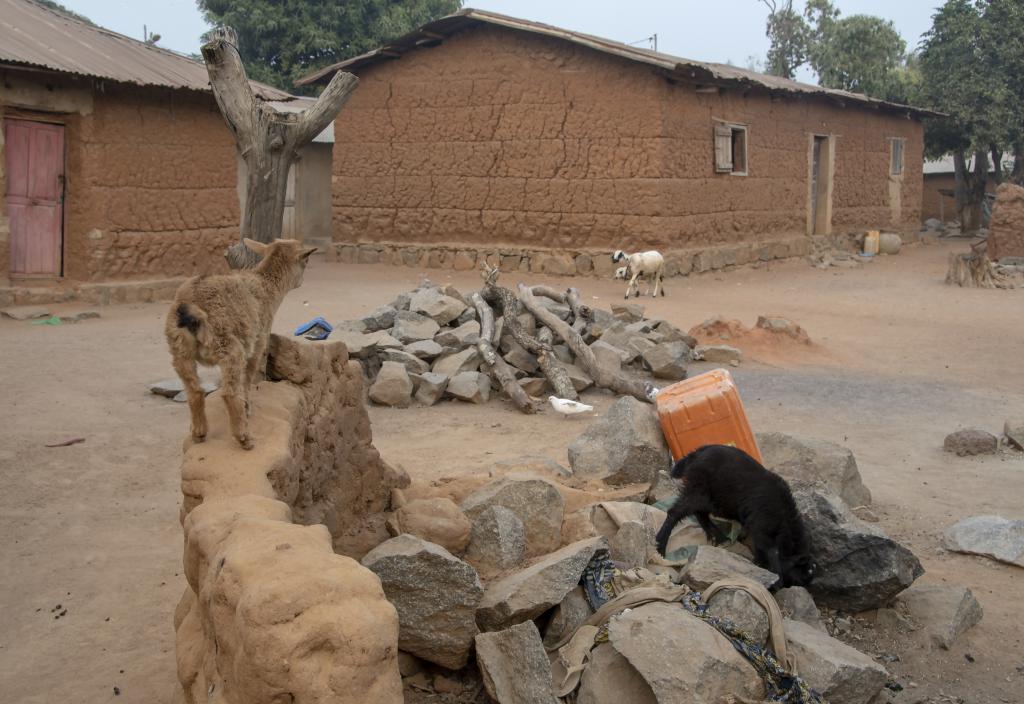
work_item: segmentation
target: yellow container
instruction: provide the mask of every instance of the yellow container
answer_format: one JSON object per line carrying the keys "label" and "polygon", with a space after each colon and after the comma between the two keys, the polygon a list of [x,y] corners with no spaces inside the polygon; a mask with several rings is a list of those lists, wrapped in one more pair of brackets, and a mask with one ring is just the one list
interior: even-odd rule
{"label": "yellow container", "polygon": [[868,231],[864,237],[863,252],[869,255],[876,255],[879,253],[880,233],[879,231]]}

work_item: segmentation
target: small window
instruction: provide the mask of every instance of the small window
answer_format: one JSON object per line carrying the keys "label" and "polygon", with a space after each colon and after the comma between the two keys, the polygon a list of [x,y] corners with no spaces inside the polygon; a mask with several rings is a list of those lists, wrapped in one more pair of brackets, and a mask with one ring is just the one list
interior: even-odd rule
{"label": "small window", "polygon": [[905,140],[902,138],[890,138],[891,148],[890,175],[895,176],[900,176],[903,172],[903,162],[904,146]]}
{"label": "small window", "polygon": [[730,173],[738,175],[747,175],[747,127],[739,125],[717,124],[715,128],[715,159],[716,173]]}

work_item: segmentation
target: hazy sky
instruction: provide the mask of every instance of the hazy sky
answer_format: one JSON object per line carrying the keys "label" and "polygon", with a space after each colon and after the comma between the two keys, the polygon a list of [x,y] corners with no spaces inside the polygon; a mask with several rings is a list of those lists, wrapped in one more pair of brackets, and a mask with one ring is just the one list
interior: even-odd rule
{"label": "hazy sky", "polygon": [[[692,59],[746,65],[749,55],[762,59],[768,47],[764,32],[767,10],[759,0],[472,0],[468,5],[630,43],[658,33],[658,50]],[[162,36],[159,45],[185,53],[198,52],[200,35],[206,26],[193,0],[62,0],[62,4],[117,32],[142,39],[143,25]],[[930,27],[932,13],[943,0],[833,0],[844,15],[863,13],[891,19],[910,47],[916,46],[922,33]],[[806,71],[797,77],[809,81],[812,74]]]}

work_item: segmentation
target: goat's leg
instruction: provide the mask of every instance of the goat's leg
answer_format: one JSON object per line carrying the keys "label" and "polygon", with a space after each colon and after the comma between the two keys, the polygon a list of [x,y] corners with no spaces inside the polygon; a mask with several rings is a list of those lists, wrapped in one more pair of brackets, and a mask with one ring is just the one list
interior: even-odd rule
{"label": "goat's leg", "polygon": [[663,283],[663,267],[659,267],[655,272],[654,276],[655,278],[655,283],[653,297],[657,297],[659,289],[664,296]]}
{"label": "goat's leg", "polygon": [[656,536],[656,544],[658,553],[665,557],[668,541],[675,526],[682,520],[695,512],[695,508],[692,502],[685,496],[680,496],[668,511],[667,516]]}
{"label": "goat's leg", "polygon": [[773,591],[783,585],[783,571],[778,546],[771,543],[763,536],[754,535],[754,552],[755,564],[774,573],[778,578],[773,584],[769,586],[769,590]]}
{"label": "goat's leg", "polygon": [[232,434],[243,449],[251,450],[254,445],[248,430],[248,420],[245,410],[246,391],[243,387],[246,374],[246,359],[243,350],[239,348],[231,354],[221,363],[222,377],[222,395],[226,405]]}
{"label": "goat's leg", "polygon": [[695,511],[694,514],[710,543],[717,546],[728,542],[728,538],[710,518],[710,513],[706,511]]}
{"label": "goat's leg", "polygon": [[633,273],[627,288],[625,299],[629,300],[628,299],[631,292],[635,291],[636,296],[639,297],[639,285],[637,280],[640,274],[639,272]]}
{"label": "goat's leg", "polygon": [[246,416],[251,416],[252,412],[251,397],[251,393],[254,385],[258,380],[258,373],[262,366],[265,358],[268,341],[267,337],[261,335],[256,344],[253,353],[246,362],[244,384],[244,405]]}
{"label": "goat's leg", "polygon": [[199,378],[195,359],[175,356],[172,359],[172,364],[182,383],[186,392],[190,414],[190,429],[192,440],[198,443],[204,441],[208,431],[208,427],[205,412],[205,395]]}

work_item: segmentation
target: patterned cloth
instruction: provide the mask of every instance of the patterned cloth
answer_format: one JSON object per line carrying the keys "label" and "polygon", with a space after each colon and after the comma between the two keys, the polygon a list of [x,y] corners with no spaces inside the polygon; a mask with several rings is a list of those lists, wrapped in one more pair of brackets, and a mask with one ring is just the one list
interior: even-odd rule
{"label": "patterned cloth", "polygon": [[[765,684],[767,701],[783,704],[827,704],[821,695],[810,688],[804,680],[794,673],[787,671],[773,654],[760,645],[751,641],[748,636],[727,619],[721,619],[707,614],[708,605],[703,602],[699,592],[693,591],[688,593],[680,604],[687,611],[716,629],[731,642],[734,648],[751,663]],[[617,596],[615,582],[618,571],[606,550],[600,550],[594,554],[580,579],[588,601],[595,611],[608,601]],[[607,642],[607,623],[595,638],[595,642]]]}

